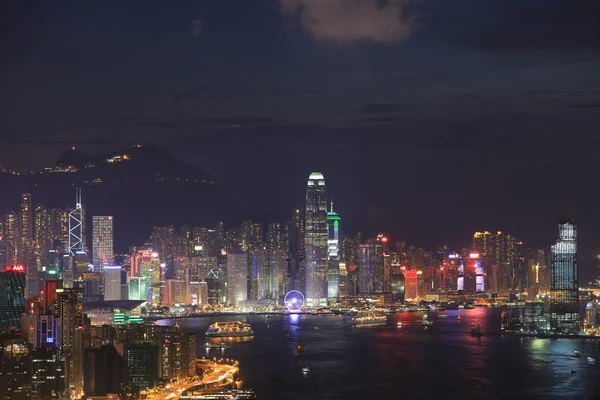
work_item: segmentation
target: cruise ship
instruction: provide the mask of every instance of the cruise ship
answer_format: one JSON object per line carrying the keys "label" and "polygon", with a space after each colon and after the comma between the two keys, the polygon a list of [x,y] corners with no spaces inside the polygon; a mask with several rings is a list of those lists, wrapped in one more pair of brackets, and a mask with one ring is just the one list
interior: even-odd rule
{"label": "cruise ship", "polygon": [[254,336],[254,332],[250,325],[239,321],[235,321],[231,322],[216,322],[210,326],[206,333],[206,337],[243,337]]}
{"label": "cruise ship", "polygon": [[381,313],[373,312],[356,312],[344,315],[344,321],[349,324],[354,325],[382,324],[386,323],[387,319],[386,315]]}

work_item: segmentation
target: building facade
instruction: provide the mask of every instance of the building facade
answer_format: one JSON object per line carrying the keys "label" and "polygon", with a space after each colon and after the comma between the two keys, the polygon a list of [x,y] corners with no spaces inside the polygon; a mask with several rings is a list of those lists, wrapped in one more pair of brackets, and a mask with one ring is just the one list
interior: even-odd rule
{"label": "building facade", "polygon": [[238,306],[241,302],[245,302],[247,299],[247,284],[248,280],[247,269],[247,256],[245,252],[240,250],[234,251],[227,254],[227,304],[233,306]]}
{"label": "building facade", "polygon": [[559,233],[557,241],[551,248],[551,254],[552,258],[551,265],[551,310],[550,322],[551,330],[556,333],[578,333],[580,329],[579,318],[579,299],[577,249],[577,227],[572,221],[564,220],[559,223]]}
{"label": "building facade", "polygon": [[92,221],[92,263],[96,272],[102,272],[104,265],[114,263],[113,230],[113,216],[93,216]]}
{"label": "building facade", "polygon": [[325,181],[323,175],[317,172],[314,172],[309,175],[306,194],[305,232],[306,288],[306,296],[307,305],[312,306],[327,305],[327,263],[328,259],[327,234],[327,205]]}

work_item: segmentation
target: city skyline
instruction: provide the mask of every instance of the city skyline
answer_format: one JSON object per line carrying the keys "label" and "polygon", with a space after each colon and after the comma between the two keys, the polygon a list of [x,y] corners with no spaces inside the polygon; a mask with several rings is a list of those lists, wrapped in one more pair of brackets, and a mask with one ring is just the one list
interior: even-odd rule
{"label": "city skyline", "polygon": [[600,398],[600,217],[597,156],[600,145],[600,0],[208,0],[171,3],[163,0],[26,2],[8,1],[0,14],[3,62],[0,68],[0,398],[8,400],[175,400],[209,398],[217,400],[330,400],[344,398]]}
{"label": "city skyline", "polygon": [[[349,232],[385,230],[391,236],[409,238],[420,246],[431,247],[457,235],[455,226],[469,232],[494,227],[540,246],[555,239],[550,233],[557,219],[567,216],[580,221],[600,221],[600,212],[591,200],[599,196],[593,180],[600,83],[596,72],[600,67],[596,51],[598,10],[588,1],[466,1],[454,7],[441,0],[429,0],[386,7],[377,15],[375,0],[355,2],[365,8],[333,6],[330,11],[314,8],[309,1],[232,1],[231,7],[211,1],[186,5],[165,13],[159,2],[132,3],[110,12],[99,6],[86,4],[31,10],[17,4],[6,11],[8,34],[1,38],[11,62],[0,71],[6,94],[0,117],[0,165],[20,171],[39,170],[51,165],[71,145],[96,156],[140,142],[166,149],[178,159],[203,169],[235,198],[243,198],[250,209],[275,212],[281,220],[290,206],[299,206],[304,191],[296,185],[278,193],[275,202],[269,189],[301,181],[313,170],[321,171],[330,179],[329,189],[340,202],[337,208]],[[580,242],[581,255],[599,254],[600,228],[590,223]],[[350,36],[352,15],[363,15],[369,28]],[[552,196],[546,190],[558,181],[575,196]],[[319,30],[331,21],[339,21],[342,38]],[[373,32],[379,17],[392,34],[388,41]],[[398,14],[400,22],[413,21],[405,36],[393,29]],[[306,23],[306,16],[315,12],[318,28]],[[562,34],[554,29],[557,19],[568,29]],[[86,48],[73,63],[74,49]],[[107,36],[102,21],[111,21]],[[49,51],[37,44],[48,40]]]}

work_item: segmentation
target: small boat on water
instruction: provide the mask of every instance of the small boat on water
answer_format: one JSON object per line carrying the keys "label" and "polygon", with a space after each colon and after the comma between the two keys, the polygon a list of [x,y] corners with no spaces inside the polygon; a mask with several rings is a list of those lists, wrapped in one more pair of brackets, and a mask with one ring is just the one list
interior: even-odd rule
{"label": "small boat on water", "polygon": [[302,370],[303,374],[308,375],[306,374],[310,373],[310,369],[307,367],[303,367]]}
{"label": "small boat on water", "polygon": [[429,326],[434,324],[434,322],[429,320],[424,320],[423,323],[425,325],[429,325]]}
{"label": "small boat on water", "polygon": [[250,325],[239,321],[235,321],[231,322],[216,322],[210,326],[206,333],[206,337],[243,337],[254,336],[254,332]]}
{"label": "small boat on water", "polygon": [[570,353],[570,357],[577,358],[581,357],[580,353],[578,351],[574,351],[571,355]]}
{"label": "small boat on water", "polygon": [[472,329],[470,333],[471,336],[480,339],[483,335],[483,333],[481,331],[480,325],[477,325],[477,327]]}
{"label": "small boat on water", "polygon": [[304,353],[305,349],[305,344],[300,341],[298,341],[294,346],[294,355],[296,356],[300,356]]}
{"label": "small boat on water", "polygon": [[546,364],[550,364],[554,362],[554,360],[550,360],[546,359],[545,362]]}
{"label": "small boat on water", "polygon": [[595,363],[596,359],[593,357],[589,357],[588,355],[587,360],[590,363]]}

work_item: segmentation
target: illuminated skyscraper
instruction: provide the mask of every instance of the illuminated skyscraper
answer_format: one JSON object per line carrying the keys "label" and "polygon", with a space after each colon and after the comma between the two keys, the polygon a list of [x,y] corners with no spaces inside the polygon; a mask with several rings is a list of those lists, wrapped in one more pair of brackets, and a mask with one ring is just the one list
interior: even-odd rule
{"label": "illuminated skyscraper", "polygon": [[268,224],[267,230],[266,243],[266,248],[272,250],[284,250],[284,245],[283,236],[281,228],[281,223],[278,221],[273,221]]}
{"label": "illuminated skyscraper", "polygon": [[83,335],[82,290],[77,288],[65,289],[58,293],[57,300],[57,308],[59,323],[59,346],[65,354],[65,385],[73,394],[80,394],[83,390]]}
{"label": "illuminated skyscraper", "polygon": [[418,276],[420,271],[412,270],[404,270],[404,279],[405,299],[409,299],[414,300],[418,298],[420,294],[418,288]]}
{"label": "illuminated skyscraper", "polygon": [[81,189],[77,188],[76,191],[76,197],[75,208],[69,214],[69,238],[68,243],[69,253],[72,257],[85,251],[84,246],[84,241],[83,237],[84,233],[83,225],[84,215],[82,205]]}
{"label": "illuminated skyscraper", "polygon": [[258,249],[254,251],[253,267],[253,271],[257,280],[258,294],[258,300],[265,299],[278,299],[283,290],[283,274],[285,267],[285,253],[281,250]]}
{"label": "illuminated skyscraper", "polygon": [[341,219],[337,213],[333,209],[333,199],[331,202],[330,210],[327,215],[328,255],[328,260],[338,260],[340,257],[340,225]]}
{"label": "illuminated skyscraper", "polygon": [[2,268],[7,265],[12,264],[12,247],[9,242],[2,237],[0,237],[0,269],[4,269]]}
{"label": "illuminated skyscraper", "polygon": [[337,298],[339,294],[339,279],[340,271],[339,266],[341,253],[340,248],[340,223],[341,219],[333,209],[333,201],[331,201],[330,211],[327,213],[328,257],[327,286],[327,298]]}
{"label": "illuminated skyscraper", "polygon": [[25,312],[25,269],[23,265],[4,266],[0,274],[0,332],[3,328],[16,327],[20,327],[20,315]]}
{"label": "illuminated skyscraper", "polygon": [[287,244],[288,263],[290,284],[288,288],[298,290],[305,294],[305,285],[306,281],[305,274],[305,220],[303,210],[299,208],[295,208],[293,212],[293,218],[285,224],[285,240]]}
{"label": "illuminated skyscraper", "polygon": [[121,274],[122,270],[121,266],[111,265],[105,265],[103,270],[104,282],[104,301],[110,301],[121,300]]}
{"label": "illuminated skyscraper", "polygon": [[128,277],[129,287],[128,294],[129,300],[140,300],[147,301],[146,278],[142,277],[132,276]]}
{"label": "illuminated skyscraper", "polygon": [[113,216],[93,216],[92,221],[92,262],[95,272],[102,272],[104,264],[112,264],[114,261],[113,248]]}
{"label": "illuminated skyscraper", "polygon": [[306,248],[305,252],[306,268],[306,295],[307,305],[312,306],[327,305],[327,262],[328,258],[327,235],[327,205],[325,181],[323,175],[317,172],[314,172],[309,175],[306,194],[306,222],[305,226]]}
{"label": "illuminated skyscraper", "polygon": [[227,254],[227,304],[229,305],[238,306],[240,302],[245,302],[247,299],[247,257],[244,251],[236,250],[238,251],[233,251]]}
{"label": "illuminated skyscraper", "polygon": [[369,239],[366,244],[361,244],[360,246],[359,279],[359,290],[361,294],[366,294],[383,293],[384,281],[384,250],[383,243],[381,237],[376,239]]}
{"label": "illuminated skyscraper", "polygon": [[37,273],[37,267],[33,261],[33,213],[31,197],[31,193],[24,193],[22,196],[20,209],[19,222],[19,230],[16,249],[17,251],[17,263],[25,265],[27,276],[32,277]]}
{"label": "illuminated skyscraper", "polygon": [[551,315],[550,322],[552,330],[557,333],[579,333],[579,317],[578,312],[579,308],[578,277],[577,250],[577,227],[572,221],[564,220],[559,223],[559,238],[551,248],[552,261],[551,266]]}
{"label": "illuminated skyscraper", "polygon": [[[5,265],[16,263],[16,251],[18,230],[17,227],[18,223],[18,219],[17,215],[13,212],[9,212],[4,215],[3,234],[3,240],[7,242],[10,248],[9,260]],[[0,267],[4,267],[1,264]]]}
{"label": "illuminated skyscraper", "polygon": [[500,290],[507,289],[516,289],[518,285],[518,277],[516,253],[517,245],[516,239],[512,236],[501,231],[494,233],[487,231],[475,232],[473,238],[473,248],[480,254],[483,271],[489,274],[492,272],[492,265],[498,265],[500,269],[500,273],[498,285]]}

